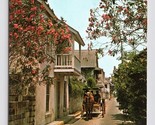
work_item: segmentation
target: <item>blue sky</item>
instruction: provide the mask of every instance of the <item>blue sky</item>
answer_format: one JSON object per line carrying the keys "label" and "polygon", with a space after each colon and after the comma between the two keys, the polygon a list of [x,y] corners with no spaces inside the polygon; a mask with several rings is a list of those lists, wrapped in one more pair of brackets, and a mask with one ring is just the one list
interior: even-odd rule
{"label": "blue sky", "polygon": [[[65,21],[66,20],[68,25],[69,25],[78,31],[83,39],[85,43],[85,46],[81,49],[87,49],[87,45],[90,41],[86,39],[87,34],[85,32],[87,28],[89,21],[88,23],[89,14],[89,10],[98,6],[100,0],[48,0],[48,2],[50,6],[54,11],[54,12],[58,18],[63,17]],[[105,71],[106,78],[107,77],[111,76],[113,69],[113,67],[118,65],[119,63],[116,59],[116,57],[112,57],[108,55],[105,55],[105,56],[99,59],[99,67],[104,69],[103,70]],[[103,38],[93,42],[95,42],[95,43],[99,42],[100,44],[101,40],[107,41],[108,39]],[[99,45],[94,47],[93,49],[95,49],[99,47],[101,45],[99,44]]]}

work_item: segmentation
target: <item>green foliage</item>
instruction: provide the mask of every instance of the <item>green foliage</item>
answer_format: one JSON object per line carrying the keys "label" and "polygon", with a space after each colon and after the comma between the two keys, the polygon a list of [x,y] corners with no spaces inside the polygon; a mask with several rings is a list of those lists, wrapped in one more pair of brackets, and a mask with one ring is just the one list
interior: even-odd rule
{"label": "green foliage", "polygon": [[87,86],[91,88],[96,87],[96,83],[94,78],[93,77],[89,77],[87,80]]}
{"label": "green foliage", "polygon": [[92,76],[94,70],[90,68],[86,68],[88,69],[84,68],[86,69],[82,70],[83,77],[84,75],[87,80],[90,76]]}
{"label": "green foliage", "polygon": [[69,93],[71,97],[78,97],[83,95],[83,89],[85,85],[85,84],[79,81],[78,80],[78,79],[74,77],[70,80],[69,87]]}
{"label": "green foliage", "polygon": [[113,83],[115,84],[115,89],[117,93],[117,99],[120,104],[120,109],[122,109],[128,114],[131,119],[137,123],[138,123],[141,121],[145,122],[140,124],[142,125],[145,124],[146,120],[146,81],[147,83],[146,78],[147,58],[147,51],[146,49],[144,50],[138,54],[135,54],[131,60],[125,61],[120,64],[117,70],[118,71],[115,71],[113,79]]}

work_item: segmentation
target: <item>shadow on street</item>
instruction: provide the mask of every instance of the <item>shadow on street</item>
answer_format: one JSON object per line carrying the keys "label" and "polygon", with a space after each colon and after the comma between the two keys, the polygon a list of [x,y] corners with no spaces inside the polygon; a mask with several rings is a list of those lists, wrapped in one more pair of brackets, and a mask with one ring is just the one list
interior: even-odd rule
{"label": "shadow on street", "polygon": [[[100,113],[92,113],[92,118],[90,119],[93,119],[93,117],[98,117]],[[86,118],[86,114],[84,114],[82,118],[82,119],[86,121],[91,120]]]}
{"label": "shadow on street", "polygon": [[116,125],[134,125],[136,124],[130,121],[129,120],[128,116],[124,114],[119,113],[121,114],[116,114],[112,115],[112,119],[117,120],[119,120],[123,122],[118,124]]}

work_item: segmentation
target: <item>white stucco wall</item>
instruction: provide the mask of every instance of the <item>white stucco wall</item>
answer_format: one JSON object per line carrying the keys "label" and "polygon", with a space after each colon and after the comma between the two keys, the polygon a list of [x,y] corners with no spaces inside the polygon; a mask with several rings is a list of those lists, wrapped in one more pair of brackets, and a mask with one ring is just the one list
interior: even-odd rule
{"label": "white stucco wall", "polygon": [[58,118],[63,116],[63,110],[64,106],[63,108],[64,104],[63,106],[64,102],[64,76],[60,75],[58,76],[56,76],[55,91],[55,117]]}
{"label": "white stucco wall", "polygon": [[[46,86],[45,84],[39,85],[37,85],[36,90],[36,99],[35,116],[36,122],[35,120],[35,125],[46,125],[44,124],[49,123],[56,120],[58,118],[62,117],[67,114],[67,110],[69,113],[69,104],[68,85],[68,81],[66,82],[66,86],[64,86],[64,82],[65,80],[63,75],[57,75],[59,76],[55,76],[55,80],[50,82],[53,83],[50,87],[50,93],[49,108],[49,112],[46,112]],[[66,109],[64,106],[64,89],[67,93],[65,94],[66,104]]]}
{"label": "white stucco wall", "polygon": [[36,125],[43,125],[47,123],[51,122],[55,120],[55,114],[54,116],[55,110],[55,106],[54,102],[55,104],[54,100],[55,96],[54,91],[54,87],[53,83],[50,87],[50,95],[49,106],[49,110],[50,111],[46,112],[46,85],[38,85],[36,89],[36,105],[35,110],[36,110],[35,114],[36,118]]}
{"label": "white stucco wall", "polygon": [[[68,84],[68,77],[66,77],[63,75],[59,75],[61,74],[55,76],[56,78],[56,80],[54,84],[55,84],[54,89],[54,94],[55,94],[54,98],[55,104],[54,102],[55,107],[54,105],[55,109],[55,118],[59,118],[64,116],[68,114],[69,112],[69,99]],[[64,83],[65,81],[65,85]],[[64,101],[65,99],[65,103]]]}
{"label": "white stucco wall", "polygon": [[[37,84],[36,89],[36,99],[35,114],[35,125],[45,125],[45,124],[55,120],[55,114],[54,116],[55,110],[54,111],[55,107],[54,100],[55,96],[54,91],[54,86],[53,81],[51,81],[50,90],[49,105],[49,110],[50,111],[46,112],[46,84],[44,83],[40,84],[42,85]],[[51,65],[50,63],[51,69],[49,76],[51,77],[55,76],[53,75],[54,73],[54,69],[53,71],[54,64],[52,63]],[[41,65],[41,69],[44,69],[47,63],[46,62],[42,64]]]}
{"label": "white stucco wall", "polygon": [[54,121],[55,119],[55,114],[54,116],[55,112],[55,100],[54,102],[55,97],[54,88],[55,90],[54,85],[55,84],[52,84],[50,90],[50,108],[49,108],[51,115],[51,120]]}
{"label": "white stucco wall", "polygon": [[45,94],[46,90],[46,86],[41,85],[37,85],[36,90],[36,103],[35,114],[36,122],[35,120],[35,125],[44,125],[45,123],[45,114],[46,108],[45,110],[46,95],[45,96],[46,92]]}

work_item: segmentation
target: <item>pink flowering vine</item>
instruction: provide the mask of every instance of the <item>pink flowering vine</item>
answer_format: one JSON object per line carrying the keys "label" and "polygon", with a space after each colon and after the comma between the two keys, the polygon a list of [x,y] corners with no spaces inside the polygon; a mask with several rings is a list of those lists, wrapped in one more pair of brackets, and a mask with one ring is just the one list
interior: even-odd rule
{"label": "pink flowering vine", "polygon": [[[53,60],[52,58],[46,55],[45,51],[47,46],[55,46],[56,49],[55,52],[58,53],[65,51],[69,51],[71,50],[66,48],[68,48],[68,43],[72,41],[71,39],[71,35],[67,25],[66,25],[64,21],[60,20],[59,20],[55,17],[49,18],[47,14],[46,16],[46,11],[44,5],[46,3],[39,2],[35,0],[28,0],[24,1],[20,0],[10,0],[9,5],[9,67],[12,81],[14,81],[14,77],[11,76],[17,75],[22,76],[18,81],[18,82],[24,84],[22,85],[26,85],[32,82],[32,73],[33,75],[33,79],[40,79],[39,78],[40,73],[39,72],[40,68],[39,65],[45,61],[48,62],[52,62]],[[36,62],[30,64],[29,62]],[[35,81],[38,82],[37,80]]]}

